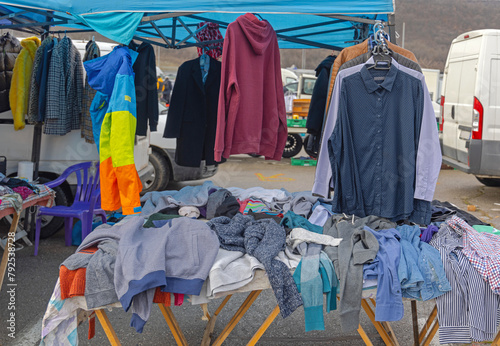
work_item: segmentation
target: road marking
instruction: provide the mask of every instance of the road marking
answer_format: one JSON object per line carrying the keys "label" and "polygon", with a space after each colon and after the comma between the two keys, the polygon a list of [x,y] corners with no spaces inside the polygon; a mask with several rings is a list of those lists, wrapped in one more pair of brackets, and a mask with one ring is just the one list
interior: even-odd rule
{"label": "road marking", "polygon": [[39,318],[39,320],[33,324],[33,326],[25,332],[21,332],[19,336],[16,336],[15,341],[12,342],[11,345],[36,345],[40,343],[42,327],[42,319],[44,318]]}
{"label": "road marking", "polygon": [[286,182],[295,181],[295,179],[294,178],[290,178],[284,177],[284,174],[277,174],[267,177],[260,173],[255,173],[255,174],[258,178],[260,181],[269,182]]}

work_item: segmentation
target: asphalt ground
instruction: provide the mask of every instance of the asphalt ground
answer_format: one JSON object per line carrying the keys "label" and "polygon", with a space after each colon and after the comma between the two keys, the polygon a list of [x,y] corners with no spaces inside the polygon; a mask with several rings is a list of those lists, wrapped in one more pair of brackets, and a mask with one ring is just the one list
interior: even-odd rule
{"label": "asphalt ground", "polygon": [[[8,319],[12,310],[8,310],[10,299],[5,282],[0,295],[0,345],[34,345],[40,342],[41,321],[58,276],[58,269],[61,262],[75,251],[75,247],[65,247],[63,229],[52,237],[41,241],[38,257],[33,256],[33,247],[25,247],[15,253],[16,266],[15,277],[15,339],[8,336]],[[289,159],[277,162],[242,155],[232,158],[222,165],[217,175],[209,179],[219,186],[248,188],[258,186],[266,188],[284,188],[291,192],[310,190],[314,180],[314,167],[291,166]],[[450,202],[465,210],[471,205],[477,210],[470,213],[500,229],[500,188],[487,187],[478,182],[474,177],[455,170],[441,170],[435,195],[436,199]],[[341,332],[337,311],[325,315],[326,330],[305,333],[303,311],[300,307],[295,313],[283,320],[279,315],[260,340],[261,345],[320,345],[324,344],[349,345],[364,345],[357,332],[345,334]],[[174,340],[156,304],[142,334],[138,334],[129,325],[131,315],[120,309],[115,309],[107,314],[123,345],[176,345]],[[257,299],[226,341],[226,345],[245,345],[277,303],[271,290],[265,290]],[[198,346],[202,339],[205,325],[201,308],[186,302],[181,306],[172,309],[189,344]],[[391,324],[401,345],[411,345],[413,335],[409,302],[405,302],[405,315],[402,320]],[[219,334],[246,297],[245,293],[232,297],[217,319],[214,332],[215,337]],[[87,341],[87,323],[79,326],[79,340],[81,345],[107,345],[108,341],[100,324],[96,323],[96,335],[93,340]],[[365,313],[361,312],[361,324],[375,346],[384,344]],[[418,302],[419,322],[423,323],[433,306],[433,302]],[[168,189],[179,189],[188,185],[201,184],[202,180],[188,183],[172,183]],[[209,304],[209,311],[213,313],[222,300],[218,299]],[[0,232],[0,237],[7,235]],[[433,344],[438,344],[436,337]]]}

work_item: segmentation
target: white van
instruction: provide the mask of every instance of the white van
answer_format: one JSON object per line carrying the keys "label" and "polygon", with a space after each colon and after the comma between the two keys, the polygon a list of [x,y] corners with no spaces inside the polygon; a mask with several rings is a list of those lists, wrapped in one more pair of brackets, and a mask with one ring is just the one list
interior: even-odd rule
{"label": "white van", "polygon": [[444,72],[442,97],[441,102],[441,127],[443,134],[442,152],[443,156],[443,162],[453,167],[476,176],[481,183],[490,186],[500,186],[500,30],[487,29],[468,32],[461,35],[453,40],[449,51]]}
{"label": "white van", "polygon": [[440,103],[441,94],[442,76],[440,70],[434,69],[424,69],[423,67],[422,72],[424,76],[432,102],[433,108],[435,115],[438,128],[439,128],[439,124],[441,116],[441,112]]}

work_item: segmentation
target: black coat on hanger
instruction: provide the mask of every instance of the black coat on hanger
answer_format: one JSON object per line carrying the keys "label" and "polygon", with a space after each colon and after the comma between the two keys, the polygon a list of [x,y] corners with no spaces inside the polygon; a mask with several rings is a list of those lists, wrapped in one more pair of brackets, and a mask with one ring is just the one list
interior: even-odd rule
{"label": "black coat on hanger", "polygon": [[137,120],[136,135],[147,136],[148,123],[151,132],[157,131],[157,126],[159,114],[158,103],[157,78],[156,71],[156,60],[153,46],[145,41],[140,44],[131,41],[128,47],[139,54],[133,66],[135,77],[136,102]]}
{"label": "black coat on hanger", "polygon": [[217,118],[217,114],[221,73],[221,63],[210,57],[210,66],[205,84],[203,84],[200,62],[200,57],[183,63],[179,68],[175,81],[169,107],[167,121],[163,137],[170,138],[177,138],[177,143],[175,161],[179,166],[199,167],[202,160],[205,160],[207,165],[215,165],[214,152]]}

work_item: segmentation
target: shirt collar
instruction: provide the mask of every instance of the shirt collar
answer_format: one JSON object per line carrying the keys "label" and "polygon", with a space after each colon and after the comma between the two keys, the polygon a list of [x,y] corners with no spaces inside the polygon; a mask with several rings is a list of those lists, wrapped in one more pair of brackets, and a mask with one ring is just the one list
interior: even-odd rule
{"label": "shirt collar", "polygon": [[391,93],[392,88],[398,72],[398,67],[394,64],[395,60],[393,59],[389,70],[385,77],[384,81],[380,85],[376,83],[373,77],[365,64],[362,68],[360,72],[364,83],[366,88],[369,93],[373,93],[381,87],[385,89]]}

